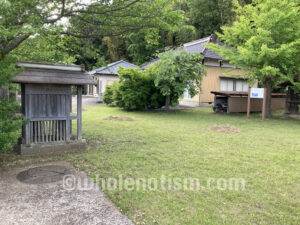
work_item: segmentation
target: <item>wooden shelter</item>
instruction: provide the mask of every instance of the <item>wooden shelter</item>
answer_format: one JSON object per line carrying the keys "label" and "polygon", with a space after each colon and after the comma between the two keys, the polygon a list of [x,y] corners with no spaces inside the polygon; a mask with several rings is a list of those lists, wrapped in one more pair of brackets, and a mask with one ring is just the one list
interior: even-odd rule
{"label": "wooden shelter", "polygon": [[[17,75],[12,82],[21,84],[21,110],[27,121],[22,130],[22,137],[19,142],[18,149],[19,153],[27,155],[38,154],[44,154],[86,150],[86,142],[82,138],[82,85],[95,84],[95,82],[89,74],[85,72],[84,67],[75,65],[49,64],[44,63],[18,62],[16,67],[23,67],[24,71]],[[72,114],[72,87],[76,87],[77,91],[77,114]],[[77,120],[77,135],[72,135],[72,120]]]}
{"label": "wooden shelter", "polygon": [[[248,92],[244,92],[224,91],[211,91],[211,93],[215,95],[214,106],[213,108],[215,112],[240,113],[242,113],[247,112]],[[271,109],[276,110],[283,109],[285,105],[286,95],[287,94],[276,93],[272,93]],[[250,111],[253,112],[261,112],[262,109],[263,99],[252,99],[251,102],[251,106]]]}

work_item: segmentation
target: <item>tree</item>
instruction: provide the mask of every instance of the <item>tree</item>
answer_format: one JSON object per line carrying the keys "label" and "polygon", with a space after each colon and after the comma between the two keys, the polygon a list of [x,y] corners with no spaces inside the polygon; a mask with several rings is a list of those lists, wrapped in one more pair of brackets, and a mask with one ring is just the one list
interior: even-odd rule
{"label": "tree", "polygon": [[[7,1],[0,0],[0,86],[8,85],[11,78],[19,72],[15,67],[16,60],[31,60],[68,63],[73,62],[94,62],[99,65],[103,63],[103,57],[96,56],[99,50],[94,48],[85,49],[79,53],[85,54],[84,56],[80,55],[73,49],[67,49],[65,43],[77,40],[77,38],[101,39],[106,36],[118,36],[137,32],[141,29],[152,28],[160,24],[160,26],[171,29],[176,26],[178,19],[182,18],[181,12],[168,12],[165,6],[174,1],[172,0],[116,0],[112,1],[104,0],[91,1],[87,4],[82,1],[74,0],[5,0]],[[0,116],[9,122],[9,117],[12,121],[15,107],[8,107],[7,110],[1,109]],[[14,128],[11,128],[11,132],[15,132]],[[70,44],[74,48],[74,43]],[[84,45],[81,41],[81,46]]]}
{"label": "tree", "polygon": [[[175,50],[177,51],[172,50],[164,53],[159,54],[160,61],[159,61],[153,66],[157,67],[157,75],[155,79],[155,84],[160,90],[163,96],[165,96],[165,108],[168,109],[170,104],[174,105],[178,104],[179,97],[183,95],[184,91],[187,90],[192,97],[195,96],[200,89],[201,81],[203,76],[206,72],[204,66],[200,63],[204,56],[194,53],[188,53],[181,49]],[[175,96],[174,101],[170,101],[172,100],[171,96]]]}
{"label": "tree", "polygon": [[[113,62],[124,58],[137,64],[141,64],[149,60],[158,52],[163,50],[165,46],[171,44],[164,37],[165,34],[173,34],[182,29],[185,21],[183,11],[178,9],[173,9],[174,0],[147,0],[136,3],[133,7],[128,8],[126,15],[97,15],[97,18],[92,14],[85,14],[79,17],[73,17],[70,21],[71,25],[68,29],[68,33],[74,35],[72,36],[80,37],[88,35],[91,38],[101,38],[102,41],[93,43],[93,47],[97,48],[102,46],[103,42],[107,48],[101,53],[106,57],[108,62]],[[103,24],[107,24],[108,23],[111,25],[103,27]],[[102,33],[108,33],[105,35]]]}
{"label": "tree", "polygon": [[10,53],[13,55],[19,60],[30,61],[41,62],[56,63],[60,63],[71,64],[75,62],[76,58],[69,53],[69,49],[66,44],[68,38],[60,35],[53,35],[49,36],[44,34],[39,34],[34,37],[30,37],[24,42],[20,44],[21,45]]}
{"label": "tree", "polygon": [[266,109],[266,117],[271,117],[271,98],[272,88],[282,83],[289,82],[295,87],[299,87],[299,82],[296,78],[300,73],[300,8],[298,0],[254,0],[252,5],[242,6],[235,0],[235,12],[237,17],[232,26],[226,26],[222,27],[223,34],[218,33],[219,39],[227,44],[223,46],[212,44],[208,45],[209,48],[215,51],[233,64],[242,67],[251,81],[258,80],[263,87],[267,88]]}
{"label": "tree", "polygon": [[[187,24],[194,26],[197,31],[197,35],[196,38],[200,38],[208,36],[212,34],[213,32],[220,31],[221,26],[228,24],[231,24],[235,16],[233,11],[233,7],[232,0],[183,0],[176,6],[185,11],[185,14],[187,18]],[[242,4],[247,4],[251,3],[251,0],[238,0]]]}
{"label": "tree", "polygon": [[150,61],[150,57],[156,55],[157,51],[163,48],[163,44],[161,41],[161,39],[158,28],[154,28],[152,29],[147,29],[139,31],[140,32],[130,34],[129,37],[130,44],[128,48],[128,52],[129,52],[133,62],[137,64],[141,64],[145,62]]}

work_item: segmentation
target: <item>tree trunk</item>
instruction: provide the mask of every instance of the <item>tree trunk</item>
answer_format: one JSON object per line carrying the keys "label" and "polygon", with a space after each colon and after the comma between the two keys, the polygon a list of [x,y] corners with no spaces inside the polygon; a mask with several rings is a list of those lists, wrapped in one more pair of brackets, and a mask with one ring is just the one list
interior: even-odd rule
{"label": "tree trunk", "polygon": [[271,113],[271,108],[272,92],[272,86],[270,82],[266,81],[263,82],[263,87],[266,88],[266,101],[265,114],[265,118],[270,118],[272,116]]}
{"label": "tree trunk", "polygon": [[8,86],[3,86],[5,87],[0,87],[0,99],[9,99],[9,90]]}
{"label": "tree trunk", "polygon": [[300,98],[299,94],[294,91],[291,87],[288,87],[288,90],[286,98],[285,111],[286,114],[297,114],[299,111],[299,106],[298,106],[300,103]]}
{"label": "tree trunk", "polygon": [[170,95],[167,95],[165,99],[165,108],[168,112],[169,109],[170,103]]}

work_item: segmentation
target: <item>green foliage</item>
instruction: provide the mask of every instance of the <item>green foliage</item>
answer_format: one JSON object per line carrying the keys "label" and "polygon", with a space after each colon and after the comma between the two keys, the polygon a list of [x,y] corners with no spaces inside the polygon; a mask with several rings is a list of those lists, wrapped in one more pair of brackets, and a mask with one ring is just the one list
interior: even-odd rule
{"label": "green foliage", "polygon": [[131,33],[133,34],[129,35],[129,39],[131,43],[128,48],[129,53],[132,58],[133,62],[137,64],[141,64],[145,62],[150,60],[153,55],[160,49],[163,47],[159,33],[159,29],[154,28],[152,29],[145,29],[140,31],[136,33]]}
{"label": "green foliage", "polygon": [[154,68],[150,68],[145,71],[143,71],[138,68],[132,68],[126,69],[120,68],[119,73],[120,81],[114,83],[110,86],[106,87],[103,98],[104,103],[109,105],[113,104],[117,106],[126,110],[140,110],[158,108],[162,107],[164,102],[164,96],[160,93],[159,89],[155,87],[154,82],[156,72]]}
{"label": "green foliage", "polygon": [[118,83],[116,82],[112,83],[114,84],[108,85],[106,86],[105,91],[103,95],[103,102],[108,105],[112,105],[114,101],[114,94],[116,91],[118,87]]}
{"label": "green foliage", "polygon": [[0,59],[0,87],[5,86],[7,86],[10,82],[11,78],[21,71],[20,69],[16,69],[15,64],[17,57],[14,55],[7,55],[9,56],[5,56],[1,61]]}
{"label": "green foliage", "polygon": [[6,100],[0,100],[0,152],[7,152],[12,150],[13,149],[13,145],[17,142],[17,140],[20,135],[21,126],[23,122],[21,118],[20,117],[16,115],[16,113],[19,109],[19,104]]}
{"label": "green foliage", "polygon": [[220,31],[220,27],[225,24],[229,22],[233,18],[233,14],[231,10],[232,8],[232,1],[230,0],[225,1],[221,0],[192,0],[188,1],[187,0],[189,9],[188,16],[190,19],[191,24],[195,26],[198,32],[198,36],[201,37],[209,36],[211,34],[216,31]]}
{"label": "green foliage", "polygon": [[123,108],[127,110],[140,110],[152,108],[157,108],[162,106],[164,98],[163,97],[155,86],[153,80],[155,75],[151,69],[143,71],[138,68],[134,68],[124,69],[119,69],[119,74],[120,80],[118,84],[115,84],[114,88],[108,90],[104,95],[109,95],[111,90],[113,90],[113,102],[119,107]]}
{"label": "green foliage", "polygon": [[[182,9],[185,13],[185,17],[186,21],[185,24],[190,26],[196,30],[196,34],[192,35],[192,40],[208,36],[217,31],[221,31],[220,27],[227,24],[231,24],[235,17],[235,14],[233,10],[233,0],[182,0],[175,3],[175,8]],[[178,44],[190,41],[188,40],[192,33],[190,32],[180,32],[175,34],[175,39],[176,44]],[[242,4],[249,4],[253,0],[237,0]]]}
{"label": "green foliage", "polygon": [[192,53],[188,53],[182,49],[179,49],[175,51],[170,51],[163,53],[159,54],[160,61],[155,64],[157,68],[157,75],[155,78],[155,84],[160,90],[163,96],[174,96],[170,101],[171,105],[178,104],[178,98],[187,90],[192,97],[196,95],[200,89],[201,83],[202,78],[206,73],[204,66],[200,63],[203,58],[203,56],[199,54]]}
{"label": "green foliage", "polygon": [[12,54],[16,56],[18,60],[29,61],[39,62],[58,63],[71,64],[75,62],[75,57],[69,54],[69,49],[66,45],[68,37],[66,37],[59,35],[54,35],[48,36],[44,34],[40,35],[37,35],[33,38],[29,38],[21,44],[18,48],[11,52]]}
{"label": "green foliage", "polygon": [[[0,99],[0,152],[7,152],[12,150],[13,146],[16,142],[19,136],[22,123],[22,119],[16,116],[15,113],[19,109],[19,105],[16,102]],[[5,86],[11,86],[10,79],[18,72],[22,70],[16,69],[15,66],[16,57],[13,55],[6,55],[0,62],[0,87]]]}
{"label": "green foliage", "polygon": [[211,44],[208,47],[217,52],[228,59],[232,64],[240,66],[246,71],[249,71],[248,76],[252,81],[257,80],[261,83],[272,85],[274,87],[279,84],[285,82],[290,82],[297,86],[296,76],[300,74],[300,16],[299,12],[300,8],[298,0],[255,0],[252,5],[247,5],[243,7],[235,1],[237,18],[233,25],[222,27],[223,34],[218,34],[219,38],[232,48]]}
{"label": "green foliage", "polygon": [[[98,36],[99,40],[95,42],[90,42],[90,47],[93,49],[101,49],[98,54],[102,55],[109,62],[113,62],[122,59],[126,59],[136,64],[141,64],[150,60],[158,52],[163,51],[165,46],[173,44],[165,37],[171,34],[175,34],[178,30],[182,30],[185,20],[184,15],[182,10],[173,8],[174,0],[146,0],[144,1],[140,1],[130,7],[123,12],[117,12],[109,14],[101,15],[86,14],[82,16],[72,18],[71,21],[72,26],[68,29],[70,33],[82,36],[92,36],[93,39]],[[116,36],[109,35],[109,34],[119,33]],[[184,30],[188,30],[187,25]],[[91,9],[95,10],[92,5]],[[107,35],[103,35],[103,33],[107,33]]]}
{"label": "green foliage", "polygon": [[178,100],[186,89],[188,90],[191,96],[193,96],[199,91],[202,77],[205,73],[204,67],[199,63],[203,57],[198,54],[190,54],[184,51],[179,50],[178,52],[171,51],[158,55],[161,59],[158,63],[153,66],[148,68],[144,71],[138,68],[119,69],[120,82],[106,89],[104,95],[104,103],[109,104],[113,103],[117,106],[129,110],[139,110],[153,108],[161,108],[165,103],[167,95],[171,105],[175,105],[178,104]]}

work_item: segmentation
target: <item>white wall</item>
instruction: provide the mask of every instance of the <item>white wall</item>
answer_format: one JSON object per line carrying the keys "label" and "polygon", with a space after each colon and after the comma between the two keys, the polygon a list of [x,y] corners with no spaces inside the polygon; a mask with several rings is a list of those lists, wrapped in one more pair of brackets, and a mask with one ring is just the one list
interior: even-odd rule
{"label": "white wall", "polygon": [[[93,78],[97,80],[97,84],[98,84],[98,80],[100,81],[101,85],[101,94],[103,94],[105,90],[107,85],[111,85],[114,81],[115,82],[119,81],[119,77],[115,75],[93,75]],[[97,85],[94,85],[93,92],[93,94],[100,94],[98,93],[98,89]],[[89,90],[87,90],[87,94],[89,94]]]}

